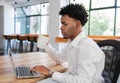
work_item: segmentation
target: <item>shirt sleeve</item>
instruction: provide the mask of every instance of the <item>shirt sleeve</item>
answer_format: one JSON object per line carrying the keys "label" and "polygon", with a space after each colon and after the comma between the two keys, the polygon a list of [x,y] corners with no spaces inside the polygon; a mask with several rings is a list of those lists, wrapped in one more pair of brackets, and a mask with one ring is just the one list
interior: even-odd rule
{"label": "shirt sleeve", "polygon": [[[73,67],[69,69],[71,70],[68,70],[69,73],[65,74],[67,73],[62,73],[56,72],[53,74],[52,79],[61,83],[102,83],[101,81],[102,77],[101,79],[101,73],[103,69],[104,66],[102,62],[104,62],[103,60],[103,56],[101,52],[98,51],[100,50],[97,50],[94,48],[91,49],[89,45],[87,48],[89,49],[86,53],[84,49],[82,46],[76,54],[78,55],[77,58],[76,62],[77,61],[76,66],[74,65],[70,65]],[[92,82],[96,79],[97,79],[96,82]],[[97,52],[94,52],[95,51]],[[82,56],[79,56],[80,55]]]}
{"label": "shirt sleeve", "polygon": [[87,64],[83,63],[85,64],[80,64],[78,68],[79,72],[78,70],[78,74],[74,74],[73,75],[74,71],[68,73],[64,73],[54,72],[52,76],[52,79],[61,83],[92,83],[92,79],[94,75],[95,70],[96,72],[94,65],[92,64]]}
{"label": "shirt sleeve", "polygon": [[57,50],[51,46],[53,45],[49,44],[45,47],[46,52],[49,54],[49,55],[55,62],[60,63],[65,62],[67,60],[66,55],[65,49],[66,49],[65,47],[62,51],[62,52],[55,51]]}

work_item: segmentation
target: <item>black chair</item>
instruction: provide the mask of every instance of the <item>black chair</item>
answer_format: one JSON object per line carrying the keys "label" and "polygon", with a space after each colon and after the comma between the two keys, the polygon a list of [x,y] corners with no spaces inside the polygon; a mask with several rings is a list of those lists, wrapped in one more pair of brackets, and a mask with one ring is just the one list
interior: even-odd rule
{"label": "black chair", "polygon": [[117,81],[119,76],[120,70],[120,41],[114,40],[102,40],[104,41],[97,42],[97,43],[104,52],[105,54],[105,67],[102,74],[104,78],[104,83],[117,83]]}

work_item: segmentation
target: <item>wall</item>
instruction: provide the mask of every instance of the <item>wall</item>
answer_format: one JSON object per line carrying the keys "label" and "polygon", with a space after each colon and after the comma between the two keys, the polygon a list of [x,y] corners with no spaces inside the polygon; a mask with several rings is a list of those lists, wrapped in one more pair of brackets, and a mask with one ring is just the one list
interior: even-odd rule
{"label": "wall", "polygon": [[3,30],[4,24],[4,12],[3,14],[4,10],[4,7],[2,6],[0,6],[0,49],[3,49],[4,45],[3,41],[2,36],[4,32],[4,28]]}
{"label": "wall", "polygon": [[48,33],[50,37],[50,42],[53,46],[54,47],[57,49],[58,49],[58,45],[55,44],[55,37],[59,36],[59,32],[60,28],[59,26],[60,22],[59,12],[60,6],[60,0],[51,0],[49,1],[50,5],[50,9],[49,7],[50,11],[49,20],[49,28]]}
{"label": "wall", "polygon": [[[1,24],[0,24],[0,33],[2,36],[3,34],[13,34],[14,33],[14,8],[12,7],[13,6],[8,3],[5,1],[6,0],[0,1],[0,4],[3,7],[3,10],[2,11],[0,11],[0,19],[1,21],[0,21]],[[4,49],[4,39],[2,37],[0,37],[0,48]],[[3,14],[3,15],[2,14]],[[2,15],[2,16],[1,16]]]}
{"label": "wall", "polygon": [[50,6],[49,10],[50,8],[50,13],[49,17],[50,15],[49,20],[49,28],[48,33],[50,36],[50,42],[53,46],[54,47],[58,50],[60,50],[59,47],[60,47],[59,44],[55,43],[55,37],[62,36],[61,33],[60,26],[61,28],[61,22],[60,24],[61,20],[59,13],[60,9],[60,8],[68,4],[69,4],[69,0],[49,0]]}

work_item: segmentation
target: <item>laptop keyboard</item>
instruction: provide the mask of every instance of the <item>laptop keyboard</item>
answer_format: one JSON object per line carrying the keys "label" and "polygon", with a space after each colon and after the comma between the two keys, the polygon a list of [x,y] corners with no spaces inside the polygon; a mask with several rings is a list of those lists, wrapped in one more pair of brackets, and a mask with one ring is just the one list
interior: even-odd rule
{"label": "laptop keyboard", "polygon": [[22,66],[24,67],[17,67],[15,68],[16,74],[18,78],[23,78],[36,77],[40,77],[41,74],[35,73],[37,72],[32,72],[30,71],[30,67]]}
{"label": "laptop keyboard", "polygon": [[31,76],[32,74],[30,71],[30,67],[16,67],[16,72],[17,76]]}

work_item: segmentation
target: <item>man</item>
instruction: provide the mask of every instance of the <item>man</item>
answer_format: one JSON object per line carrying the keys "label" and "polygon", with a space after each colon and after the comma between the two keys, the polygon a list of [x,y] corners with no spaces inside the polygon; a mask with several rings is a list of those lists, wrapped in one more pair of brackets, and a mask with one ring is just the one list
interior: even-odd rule
{"label": "man", "polygon": [[68,45],[63,49],[61,53],[57,52],[50,44],[47,45],[45,49],[46,51],[50,56],[52,58],[58,63],[62,63],[63,62],[68,61],[68,70],[66,75],[66,73],[54,72],[50,73],[50,70],[43,66],[37,66],[32,69],[33,71],[37,71],[44,74],[48,76],[51,76],[53,80],[54,80],[60,83],[102,83],[103,79],[102,76],[102,72],[104,68],[104,61],[105,57],[103,52],[102,51],[94,41],[86,36],[83,31],[82,28],[85,24],[87,21],[87,16],[88,16],[86,11],[83,5],[75,4],[70,4],[65,7],[61,8],[59,14],[62,15],[61,20],[62,25],[61,28],[61,32],[64,38],[69,38]]}

